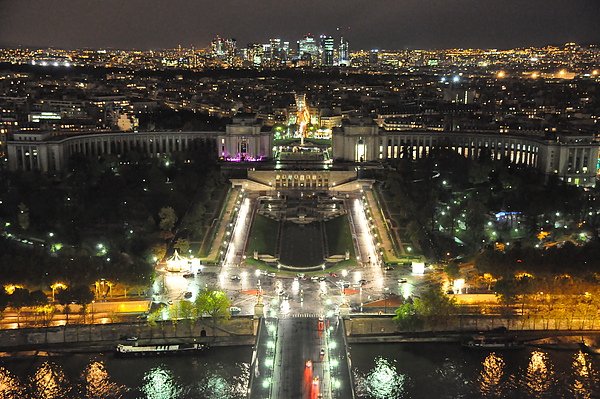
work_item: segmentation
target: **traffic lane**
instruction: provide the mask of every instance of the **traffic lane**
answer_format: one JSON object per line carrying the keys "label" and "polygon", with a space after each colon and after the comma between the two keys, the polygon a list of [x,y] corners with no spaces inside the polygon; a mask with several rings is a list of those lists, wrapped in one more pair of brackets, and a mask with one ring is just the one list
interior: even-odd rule
{"label": "traffic lane", "polygon": [[301,318],[286,318],[279,319],[278,338],[278,344],[281,358],[276,375],[277,380],[275,384],[277,389],[273,398],[294,398],[303,399],[307,398],[305,392],[310,388],[310,384],[312,380],[312,368],[306,368],[306,361],[310,359],[311,353],[310,342],[306,339],[310,329],[307,319]]}

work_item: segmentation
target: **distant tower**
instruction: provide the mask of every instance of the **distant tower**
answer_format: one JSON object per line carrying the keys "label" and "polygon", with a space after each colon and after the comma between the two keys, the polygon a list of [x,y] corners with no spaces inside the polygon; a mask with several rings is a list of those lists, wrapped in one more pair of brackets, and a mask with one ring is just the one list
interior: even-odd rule
{"label": "distant tower", "polygon": [[322,64],[326,66],[333,66],[334,60],[334,53],[335,41],[333,37],[329,36],[321,36],[322,60]]}
{"label": "distant tower", "polygon": [[339,51],[339,64],[345,66],[349,65],[350,61],[349,54],[349,45],[347,41],[346,42],[342,36],[340,40]]}

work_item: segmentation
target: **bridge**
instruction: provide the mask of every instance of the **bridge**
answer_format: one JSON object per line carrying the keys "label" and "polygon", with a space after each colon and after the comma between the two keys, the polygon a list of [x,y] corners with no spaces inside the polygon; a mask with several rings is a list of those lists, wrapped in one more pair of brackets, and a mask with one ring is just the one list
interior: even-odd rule
{"label": "bridge", "polygon": [[248,399],[315,399],[319,398],[334,399],[347,399],[355,397],[348,354],[343,319],[336,317],[314,317],[310,315],[289,315],[280,319],[270,318],[261,320],[252,361]]}

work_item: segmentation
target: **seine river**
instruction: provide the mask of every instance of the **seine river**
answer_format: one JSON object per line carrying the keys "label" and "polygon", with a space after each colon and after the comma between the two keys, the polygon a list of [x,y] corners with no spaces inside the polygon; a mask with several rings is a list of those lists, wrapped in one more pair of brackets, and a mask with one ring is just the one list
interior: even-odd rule
{"label": "seine river", "polygon": [[533,348],[511,351],[495,352],[463,349],[455,344],[386,344],[382,345],[354,345],[351,350],[353,369],[358,397],[371,399],[424,398],[460,398],[600,398],[600,357],[595,357],[576,351],[541,350]]}
{"label": "seine river", "polygon": [[[551,351],[532,348],[510,352],[497,353],[464,350],[453,344],[383,344],[379,345],[355,345],[350,349],[358,397],[368,399],[428,398],[600,398],[600,358],[574,351]],[[21,359],[0,359],[0,399],[85,399],[115,398],[130,399],[201,399],[206,398],[229,399],[244,398],[249,378],[250,347],[235,348],[214,348],[197,357],[174,357],[131,359],[115,359],[112,354],[84,355],[72,355],[61,357]]]}

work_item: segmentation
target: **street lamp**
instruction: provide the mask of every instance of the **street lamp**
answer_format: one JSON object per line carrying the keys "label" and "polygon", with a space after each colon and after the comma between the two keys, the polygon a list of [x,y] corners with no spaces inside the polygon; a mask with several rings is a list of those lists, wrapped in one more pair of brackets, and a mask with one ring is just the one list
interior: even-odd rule
{"label": "street lamp", "polygon": [[56,301],[55,300],[55,292],[58,288],[59,289],[63,290],[67,288],[67,285],[64,284],[59,282],[56,282],[50,286],[52,290],[52,302]]}

